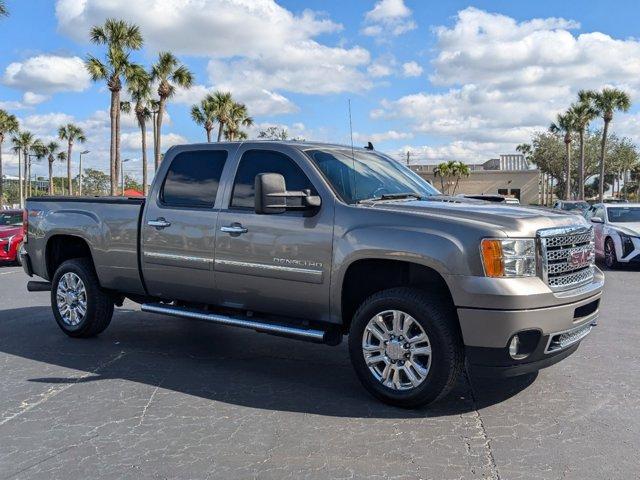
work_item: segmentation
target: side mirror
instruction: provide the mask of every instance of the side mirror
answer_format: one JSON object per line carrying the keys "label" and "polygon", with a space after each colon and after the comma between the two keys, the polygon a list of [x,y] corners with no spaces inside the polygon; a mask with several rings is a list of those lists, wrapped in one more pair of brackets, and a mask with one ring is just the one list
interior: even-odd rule
{"label": "side mirror", "polygon": [[[262,173],[255,176],[255,213],[260,214],[279,214],[289,210],[304,210],[321,207],[321,198],[316,195],[312,195],[310,190],[300,191],[287,191],[284,177],[280,174],[274,173]],[[300,201],[293,204],[287,202],[287,199],[293,199],[298,197]]]}
{"label": "side mirror", "polygon": [[604,220],[600,217],[592,217],[591,220],[592,223],[604,223]]}

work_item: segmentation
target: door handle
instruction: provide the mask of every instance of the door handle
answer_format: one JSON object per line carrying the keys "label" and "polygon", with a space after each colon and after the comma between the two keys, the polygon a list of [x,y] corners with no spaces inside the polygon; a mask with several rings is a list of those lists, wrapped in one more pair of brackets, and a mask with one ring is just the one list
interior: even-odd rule
{"label": "door handle", "polygon": [[248,229],[239,224],[236,223],[229,226],[224,226],[219,229],[223,232],[236,235],[243,234],[248,232]]}
{"label": "door handle", "polygon": [[170,222],[166,221],[166,219],[162,217],[152,220],[148,221],[148,225],[150,226],[158,229],[162,229],[171,226]]}

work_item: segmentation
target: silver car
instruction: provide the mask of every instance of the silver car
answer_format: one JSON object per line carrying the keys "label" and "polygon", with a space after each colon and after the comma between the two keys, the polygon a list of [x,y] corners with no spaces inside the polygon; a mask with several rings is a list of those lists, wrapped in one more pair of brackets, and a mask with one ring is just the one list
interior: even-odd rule
{"label": "silver car", "polygon": [[585,216],[591,221],[594,227],[596,258],[603,258],[607,268],[616,268],[624,264],[640,264],[640,203],[633,203],[617,204],[604,203],[593,205]]}

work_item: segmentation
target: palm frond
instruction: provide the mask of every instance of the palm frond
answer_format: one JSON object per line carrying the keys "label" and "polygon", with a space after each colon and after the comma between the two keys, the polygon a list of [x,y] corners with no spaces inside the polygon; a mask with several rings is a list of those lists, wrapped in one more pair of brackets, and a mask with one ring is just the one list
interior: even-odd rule
{"label": "palm frond", "polygon": [[97,58],[90,55],[85,61],[85,66],[90,76],[93,81],[103,80],[107,80],[110,76],[109,72],[108,67],[104,64]]}

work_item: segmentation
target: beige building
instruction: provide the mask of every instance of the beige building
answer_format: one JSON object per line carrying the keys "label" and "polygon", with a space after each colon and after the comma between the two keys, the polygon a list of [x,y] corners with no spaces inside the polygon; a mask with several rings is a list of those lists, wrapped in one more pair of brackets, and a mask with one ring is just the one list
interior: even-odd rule
{"label": "beige building", "polygon": [[[485,165],[478,165],[469,165],[471,172],[469,177],[461,178],[455,193],[460,194],[483,194],[513,196],[519,199],[522,204],[540,204],[540,174],[538,170],[525,169],[509,170],[487,170]],[[439,189],[441,189],[440,178],[434,176],[433,171],[437,165],[411,165],[413,170]],[[456,181],[452,179],[452,184]]]}

